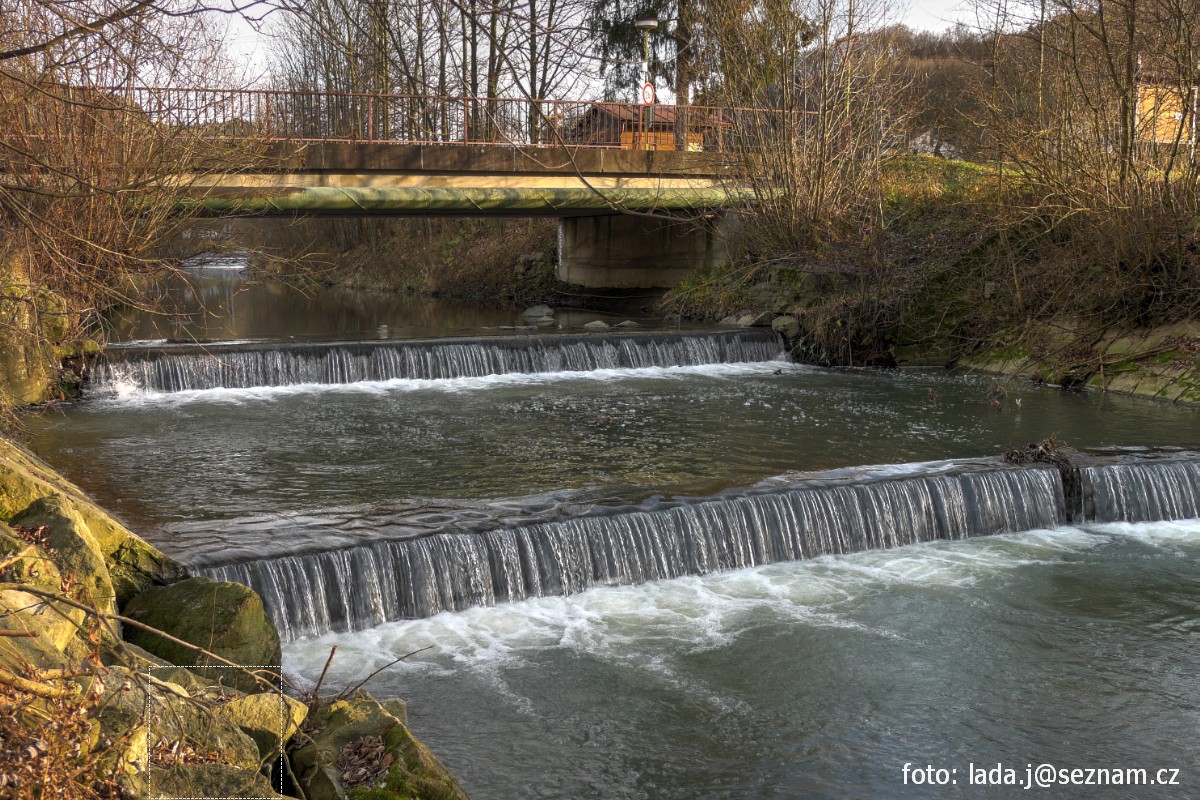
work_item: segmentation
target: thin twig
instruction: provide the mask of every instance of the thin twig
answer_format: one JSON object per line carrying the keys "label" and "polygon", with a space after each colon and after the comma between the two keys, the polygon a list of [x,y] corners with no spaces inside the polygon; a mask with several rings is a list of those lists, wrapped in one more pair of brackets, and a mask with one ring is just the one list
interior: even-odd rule
{"label": "thin twig", "polygon": [[310,713],[315,711],[319,703],[320,690],[328,672],[337,650],[337,645],[332,646],[327,660],[316,684],[312,691],[309,706]]}

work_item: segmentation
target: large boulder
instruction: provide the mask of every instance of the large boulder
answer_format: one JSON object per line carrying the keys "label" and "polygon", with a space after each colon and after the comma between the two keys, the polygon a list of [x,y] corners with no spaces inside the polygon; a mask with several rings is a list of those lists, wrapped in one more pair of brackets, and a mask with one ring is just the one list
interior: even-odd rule
{"label": "large boulder", "polygon": [[182,567],[128,530],[105,511],[94,504],[82,491],[23,448],[7,439],[0,438],[0,520],[7,520],[39,499],[51,495],[59,495],[73,506],[96,542],[107,564],[117,601],[122,603],[150,586],[168,583],[183,576]]}
{"label": "large boulder", "polygon": [[[85,620],[85,612],[70,605],[17,589],[0,590],[0,631],[12,632],[0,638],[7,639],[35,638],[61,652],[73,655],[72,646]],[[38,655],[29,659],[30,666],[44,666],[43,659]]]}
{"label": "large boulder", "polygon": [[105,749],[107,766],[129,795],[167,797],[246,797],[273,798],[278,796],[262,772],[263,761],[254,742],[238,725],[181,686],[144,673],[112,666],[104,677],[96,714],[100,730],[100,745]]}
{"label": "large boulder", "polygon": [[43,599],[18,590],[6,590],[0,593],[0,631],[13,632],[6,635],[0,635],[0,670],[19,675],[29,675],[40,670],[64,670],[71,671],[80,654],[76,645],[83,640],[76,638],[75,620],[82,622],[82,615],[61,603],[53,603],[53,609],[42,605]]}
{"label": "large boulder", "polygon": [[403,722],[366,692],[358,693],[319,709],[309,718],[305,743],[292,752],[293,771],[308,800],[341,800],[362,794],[376,800],[467,800],[467,796],[439,760],[411,734]]}
{"label": "large boulder", "polygon": [[269,692],[238,697],[216,708],[216,713],[235,723],[240,729],[254,740],[259,749],[260,756],[265,760],[279,757],[283,747],[299,729],[307,715],[308,709],[302,702],[279,692]]}
{"label": "large boulder", "polygon": [[537,320],[546,317],[552,317],[555,313],[553,309],[545,304],[534,306],[523,311],[521,316],[525,319],[530,320]]}
{"label": "large boulder", "polygon": [[[15,406],[32,404],[46,400],[53,376],[53,349],[48,342],[58,332],[45,328],[43,321],[54,319],[55,303],[43,303],[42,293],[32,288],[23,271],[13,259],[0,256],[0,406]],[[61,298],[44,293],[50,297],[61,302]],[[51,311],[48,315],[41,314],[42,310]]]}
{"label": "large boulder", "polygon": [[774,318],[775,314],[771,312],[760,312],[758,313],[750,313],[742,315],[738,320],[738,324],[743,327],[766,327],[771,325]]}
{"label": "large boulder", "polygon": [[801,323],[796,317],[788,315],[775,318],[771,321],[771,326],[773,330],[782,335],[789,343],[799,337],[801,330]]}
{"label": "large boulder", "polygon": [[60,589],[62,579],[56,564],[36,541],[23,539],[15,532],[0,525],[0,583],[12,583],[23,584],[55,592]]}
{"label": "large boulder", "polygon": [[75,599],[88,604],[105,613],[116,613],[115,593],[103,553],[87,525],[72,504],[60,495],[51,495],[37,500],[10,520],[11,526],[30,532],[42,532],[43,549],[49,551],[59,571],[71,586],[68,592]]}
{"label": "large boulder", "polygon": [[267,777],[256,771],[242,769],[219,763],[182,763],[169,766],[152,766],[151,789],[155,798],[246,798],[250,800],[261,800],[272,798],[287,799],[276,793]]}
{"label": "large boulder", "polygon": [[[281,660],[281,645],[277,630],[266,614],[260,597],[250,588],[236,583],[216,581],[205,577],[193,577],[168,586],[152,588],[132,599],[124,608],[125,615],[185,642],[202,648],[234,663],[254,668],[268,668],[278,671]],[[192,649],[132,625],[126,625],[125,636],[128,641],[176,665],[187,667],[209,678],[215,678],[248,692],[261,691],[259,684],[250,676],[232,669],[212,666],[220,663]]]}

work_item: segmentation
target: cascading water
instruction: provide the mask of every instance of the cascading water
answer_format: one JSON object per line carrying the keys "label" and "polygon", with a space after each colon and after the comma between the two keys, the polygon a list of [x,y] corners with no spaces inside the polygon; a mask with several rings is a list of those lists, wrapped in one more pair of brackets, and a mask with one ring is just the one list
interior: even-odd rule
{"label": "cascading water", "polygon": [[93,393],[104,394],[126,389],[159,392],[314,384],[340,384],[397,379],[445,379],[517,373],[582,372],[604,369],[688,366],[724,363],[772,361],[782,355],[778,336],[769,331],[730,331],[724,332],[486,337],[431,340],[388,340],[338,343],[202,345],[116,349],[92,368],[91,385]]}
{"label": "cascading water", "polygon": [[[777,364],[779,342],[767,331],[732,331],[488,337],[513,316],[476,318],[477,338],[332,344],[256,342],[148,347],[147,342],[188,330],[215,338],[369,335],[383,323],[432,336],[467,329],[462,319],[426,325],[385,303],[349,313],[266,294],[225,323],[130,326],[141,341],[95,365],[93,393],[118,397],[27,419],[39,452],[193,571],[256,585],[282,628],[288,674],[311,687],[339,647],[325,686],[350,686],[399,657],[407,659],[373,677],[372,691],[408,698],[415,726],[476,797],[684,798],[892,796],[906,763],[1029,762],[1091,767],[1100,752],[1131,766],[1187,766],[1196,710],[1188,669],[1200,594],[1200,521],[1125,524],[1140,519],[1197,518],[1198,454],[1129,455],[1131,447],[1200,449],[1195,409],[1013,382],[1001,409],[988,404],[992,378],[933,370],[827,370]],[[1104,458],[1072,457],[1072,469],[967,459],[1049,433]],[[425,618],[352,632],[405,616]]]}
{"label": "cascading water", "polygon": [[1193,461],[1161,461],[1157,462],[1116,464],[1084,467],[1080,470],[1084,486],[1085,519],[1100,522],[1140,522],[1200,518],[1200,463]]}
{"label": "cascading water", "polygon": [[852,484],[799,486],[771,492],[689,502],[658,509],[617,509],[561,521],[475,533],[446,533],[332,551],[202,568],[200,574],[250,585],[260,593],[286,639],[329,630],[361,629],[387,621],[535,597],[579,592],[592,586],[626,584],[937,540],[1028,530],[1058,525],[1065,515],[1060,477],[1057,470],[1039,468],[978,471],[876,480]]}

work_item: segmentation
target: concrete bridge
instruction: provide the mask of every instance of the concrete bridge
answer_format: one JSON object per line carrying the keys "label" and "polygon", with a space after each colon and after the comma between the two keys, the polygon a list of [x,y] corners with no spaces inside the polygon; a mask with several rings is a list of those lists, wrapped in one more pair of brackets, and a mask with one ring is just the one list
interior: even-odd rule
{"label": "concrete bridge", "polygon": [[727,252],[718,230],[727,211],[753,200],[732,176],[738,145],[727,109],[545,100],[458,98],[307,92],[147,89],[134,90],[129,101],[144,112],[213,139],[236,141],[251,155],[244,170],[208,172],[187,177],[184,204],[203,213],[260,216],[301,215],[338,216],[462,215],[550,216],[559,218],[560,278],[587,287],[651,287],[672,285],[692,270],[721,261]]}

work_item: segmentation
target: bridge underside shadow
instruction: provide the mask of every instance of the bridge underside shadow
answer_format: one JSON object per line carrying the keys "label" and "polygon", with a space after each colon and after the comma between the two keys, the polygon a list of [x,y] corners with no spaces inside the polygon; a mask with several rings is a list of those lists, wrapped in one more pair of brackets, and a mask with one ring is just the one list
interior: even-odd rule
{"label": "bridge underside shadow", "polygon": [[636,215],[573,217],[560,219],[558,238],[558,275],[561,280],[588,288],[663,288],[673,286],[698,269],[715,266],[727,258],[726,236],[734,215],[714,213],[706,219],[684,220]]}

